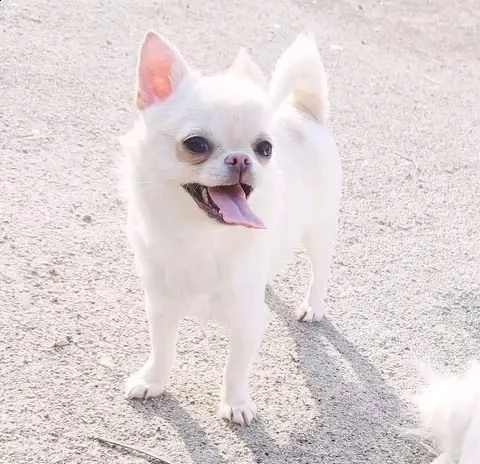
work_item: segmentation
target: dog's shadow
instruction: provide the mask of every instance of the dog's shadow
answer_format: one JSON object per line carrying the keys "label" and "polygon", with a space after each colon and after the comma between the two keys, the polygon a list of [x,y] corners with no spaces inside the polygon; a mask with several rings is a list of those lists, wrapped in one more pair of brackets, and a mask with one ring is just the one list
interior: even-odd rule
{"label": "dog's shadow", "polygon": [[[257,456],[257,462],[288,463],[372,463],[372,457],[383,464],[420,463],[431,461],[430,453],[415,440],[402,431],[406,419],[411,417],[411,407],[394,392],[371,362],[357,350],[355,346],[325,317],[319,324],[295,323],[294,311],[269,287],[266,294],[267,305],[282,319],[298,348],[300,369],[306,378],[308,388],[317,406],[316,419],[311,430],[300,429],[292,432],[288,445],[281,446],[270,438],[260,423],[255,424],[253,433],[249,430],[237,429],[237,433]],[[339,368],[339,361],[328,355],[328,345],[335,350],[354,373],[356,381],[346,382]]]}
{"label": "dog's shadow", "polygon": [[[416,441],[400,431],[405,419],[410,416],[410,408],[383,379],[371,362],[357,350],[355,346],[326,319],[319,323],[296,323],[293,309],[288,307],[282,299],[269,288],[266,294],[267,303],[285,325],[298,348],[298,364],[316,408],[313,425],[303,424],[291,432],[286,444],[280,444],[270,434],[261,419],[247,428],[233,426],[232,430],[250,450],[256,463],[295,464],[319,463],[328,464],[357,464],[377,462],[384,464],[419,464],[431,461],[430,453]],[[158,404],[146,409],[144,405],[138,405],[138,411],[148,415],[160,415],[174,428],[182,438],[192,461],[198,464],[222,464],[228,462],[203,429],[172,395],[166,394]],[[346,382],[339,367],[339,360],[331,357],[332,347],[354,374],[355,381]],[[288,404],[286,408],[296,406]]]}
{"label": "dog's shadow", "polygon": [[181,438],[193,463],[218,464],[227,463],[219,450],[211,441],[204,430],[173,395],[167,392],[163,394],[159,400],[146,403],[136,402],[132,403],[133,408],[139,413],[154,421],[159,416],[166,420],[176,431]]}

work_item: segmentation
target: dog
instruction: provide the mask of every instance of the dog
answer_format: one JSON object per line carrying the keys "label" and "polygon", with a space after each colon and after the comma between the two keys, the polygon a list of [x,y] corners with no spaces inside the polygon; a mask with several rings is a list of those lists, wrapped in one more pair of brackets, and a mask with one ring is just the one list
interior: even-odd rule
{"label": "dog", "polygon": [[165,388],[174,359],[178,323],[181,316],[197,318],[202,321],[216,320],[226,327],[230,339],[229,354],[223,376],[219,416],[232,423],[250,425],[256,416],[256,407],[249,394],[248,376],[267,325],[268,311],[264,299],[266,285],[300,245],[304,245],[311,259],[313,275],[305,301],[297,311],[297,319],[310,322],[321,319],[325,311],[325,299],[337,229],[342,179],[342,169],[334,139],[326,124],[329,108],[326,74],[314,38],[307,34],[300,35],[278,60],[269,83],[247,52],[242,49],[231,66],[218,74],[206,76],[189,66],[178,50],[164,38],[149,30],[139,50],[136,99],[139,117],[134,127],[121,141],[125,154],[125,175],[128,206],[128,235],[134,251],[137,269],[143,284],[150,330],[151,352],[144,366],[130,377],[125,385],[128,398],[149,398],[159,396]]}
{"label": "dog", "polygon": [[478,464],[480,460],[480,363],[474,361],[463,377],[443,376],[436,376],[417,398],[422,424],[422,430],[432,436],[439,446],[441,453],[431,464]]}

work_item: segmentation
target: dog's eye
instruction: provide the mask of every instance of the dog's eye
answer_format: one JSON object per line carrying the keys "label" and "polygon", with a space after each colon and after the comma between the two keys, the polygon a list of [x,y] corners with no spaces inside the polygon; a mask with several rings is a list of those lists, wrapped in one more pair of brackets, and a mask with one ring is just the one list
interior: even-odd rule
{"label": "dog's eye", "polygon": [[262,156],[267,157],[271,156],[272,152],[272,144],[268,141],[264,140],[264,141],[257,142],[255,146],[255,151],[258,155]]}
{"label": "dog's eye", "polygon": [[187,150],[194,154],[205,155],[210,154],[212,150],[210,145],[208,141],[203,138],[199,136],[194,136],[183,140],[183,144]]}

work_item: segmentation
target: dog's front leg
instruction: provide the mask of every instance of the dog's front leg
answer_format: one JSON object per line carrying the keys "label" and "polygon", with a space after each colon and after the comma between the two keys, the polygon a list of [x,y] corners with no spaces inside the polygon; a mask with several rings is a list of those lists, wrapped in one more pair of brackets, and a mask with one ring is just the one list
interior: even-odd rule
{"label": "dog's front leg", "polygon": [[267,308],[264,302],[263,291],[257,302],[245,311],[240,312],[230,328],[230,350],[224,373],[220,411],[221,417],[227,421],[244,425],[250,425],[256,415],[256,406],[250,398],[248,384],[248,378],[253,361],[256,355],[267,324]]}
{"label": "dog's front leg", "polygon": [[176,338],[179,320],[180,315],[177,308],[154,292],[146,291],[146,307],[149,323],[151,347],[151,352],[147,361],[141,369],[130,376],[126,384],[126,393],[129,398],[148,398],[159,396],[164,390],[169,377],[170,371],[174,363],[176,351]]}

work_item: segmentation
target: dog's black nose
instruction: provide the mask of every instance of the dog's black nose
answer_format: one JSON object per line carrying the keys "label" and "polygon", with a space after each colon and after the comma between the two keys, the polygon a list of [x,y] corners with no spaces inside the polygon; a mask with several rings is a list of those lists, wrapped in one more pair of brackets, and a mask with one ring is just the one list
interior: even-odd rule
{"label": "dog's black nose", "polygon": [[245,154],[241,153],[234,153],[227,156],[224,161],[227,165],[232,167],[235,170],[239,171],[243,171],[248,168],[251,164],[251,160],[249,156]]}

